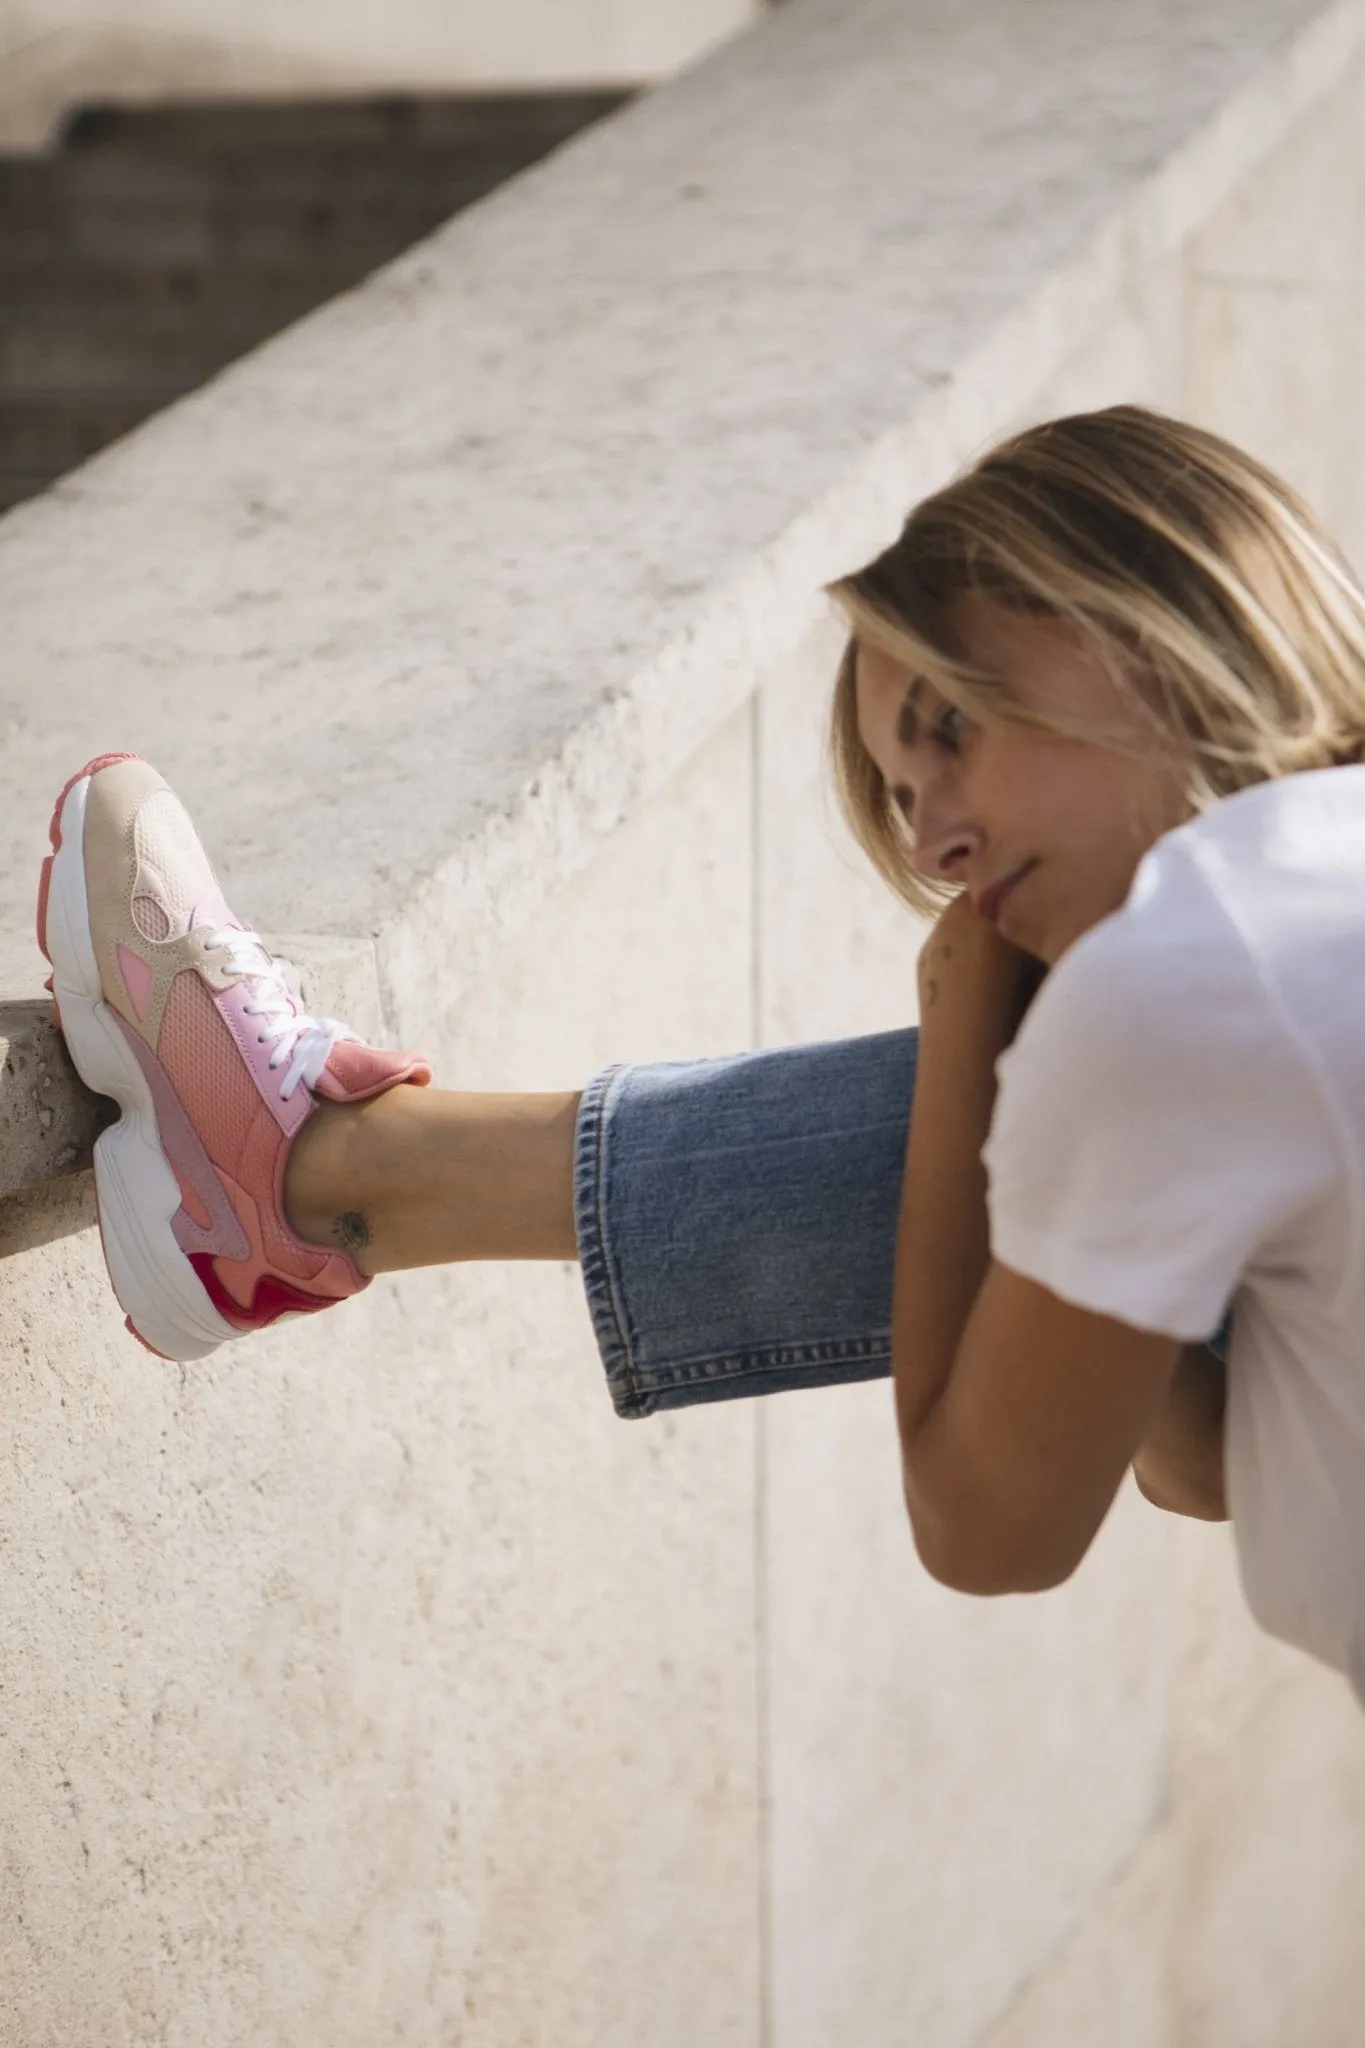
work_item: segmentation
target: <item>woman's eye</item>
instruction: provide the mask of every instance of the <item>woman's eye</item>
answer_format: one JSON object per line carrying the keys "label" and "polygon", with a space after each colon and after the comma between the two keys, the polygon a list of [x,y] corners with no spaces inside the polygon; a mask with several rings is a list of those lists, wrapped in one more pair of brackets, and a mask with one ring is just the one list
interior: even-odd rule
{"label": "woman's eye", "polygon": [[948,752],[956,752],[966,736],[968,721],[965,713],[958,706],[946,706],[931,728],[933,740]]}

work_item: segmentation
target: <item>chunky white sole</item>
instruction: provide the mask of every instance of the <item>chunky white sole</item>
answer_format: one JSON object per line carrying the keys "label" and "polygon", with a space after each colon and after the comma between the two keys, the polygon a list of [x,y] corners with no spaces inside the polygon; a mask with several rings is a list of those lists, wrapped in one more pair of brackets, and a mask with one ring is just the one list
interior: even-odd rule
{"label": "chunky white sole", "polygon": [[171,1222],[181,1205],[180,1187],[162,1149],[153,1100],[143,1072],[104,1000],[90,932],[84,861],[84,823],[91,777],[85,776],[66,792],[56,821],[42,942],[53,968],[53,992],[59,1008],[62,1031],[77,1070],[89,1088],[118,1102],[122,1115],[95,1143],[94,1166],[102,1239],[112,1284],[134,1335],[157,1354],[177,1362],[197,1361],[240,1334],[219,1314],[174,1235]]}

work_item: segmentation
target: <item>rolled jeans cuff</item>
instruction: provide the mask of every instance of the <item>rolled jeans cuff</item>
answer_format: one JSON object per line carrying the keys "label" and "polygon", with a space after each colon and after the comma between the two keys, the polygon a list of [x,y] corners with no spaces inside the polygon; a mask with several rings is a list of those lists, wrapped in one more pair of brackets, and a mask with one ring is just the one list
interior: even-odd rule
{"label": "rolled jeans cuff", "polygon": [[574,1191],[579,1254],[587,1300],[615,1409],[627,1419],[698,1403],[885,1377],[890,1372],[890,1314],[897,1217],[919,1034],[910,1031],[717,1059],[610,1067],[584,1091],[577,1125]]}

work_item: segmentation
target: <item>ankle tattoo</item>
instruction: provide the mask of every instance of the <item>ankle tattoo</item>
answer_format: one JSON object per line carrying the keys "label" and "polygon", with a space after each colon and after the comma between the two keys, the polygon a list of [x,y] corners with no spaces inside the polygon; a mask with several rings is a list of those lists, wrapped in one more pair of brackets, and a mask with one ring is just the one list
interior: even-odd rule
{"label": "ankle tattoo", "polygon": [[371,1231],[367,1220],[363,1214],[357,1211],[343,1212],[335,1218],[332,1227],[332,1236],[345,1252],[353,1256],[369,1247],[371,1240]]}

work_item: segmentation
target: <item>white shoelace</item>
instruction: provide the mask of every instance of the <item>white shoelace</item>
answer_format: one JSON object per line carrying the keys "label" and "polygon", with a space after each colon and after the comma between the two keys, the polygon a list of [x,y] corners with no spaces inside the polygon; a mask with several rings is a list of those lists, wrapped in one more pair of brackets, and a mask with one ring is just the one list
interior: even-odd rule
{"label": "white shoelace", "polygon": [[291,1062],[280,1086],[280,1100],[289,1101],[301,1081],[311,1089],[316,1084],[336,1043],[344,1041],[363,1043],[354,1032],[336,1019],[309,1017],[289,988],[281,964],[273,958],[255,933],[231,928],[211,933],[205,940],[206,949],[227,953],[222,972],[250,983],[253,1000],[243,1005],[244,1015],[260,1020],[259,1043],[272,1045],[269,1067],[273,1071]]}

